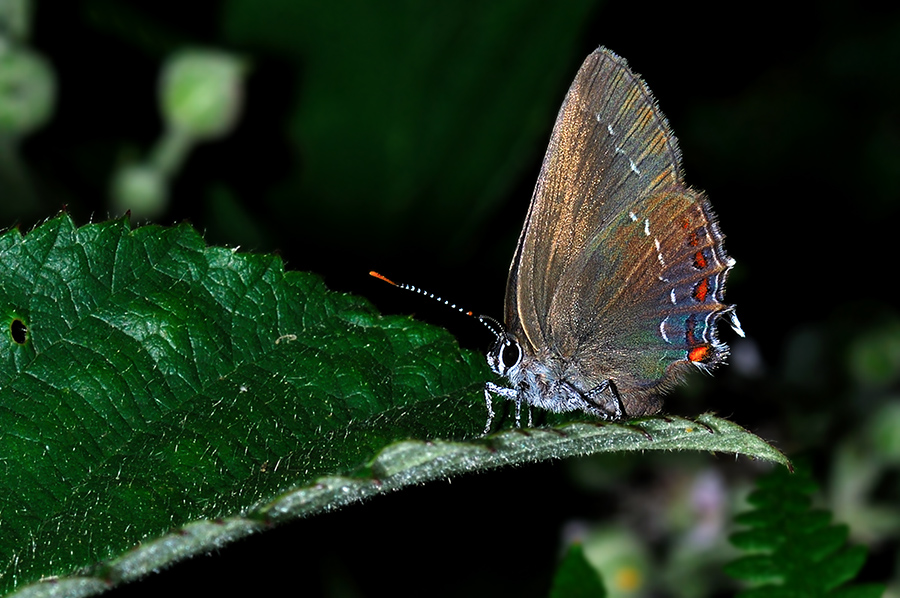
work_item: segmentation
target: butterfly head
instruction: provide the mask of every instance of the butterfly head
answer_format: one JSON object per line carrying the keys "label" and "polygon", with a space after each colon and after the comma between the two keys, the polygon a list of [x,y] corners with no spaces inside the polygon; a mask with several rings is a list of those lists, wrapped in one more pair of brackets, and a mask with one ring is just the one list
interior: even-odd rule
{"label": "butterfly head", "polygon": [[488,316],[480,315],[477,319],[494,334],[496,341],[487,355],[487,363],[494,373],[512,379],[523,361],[523,351],[521,345],[515,337],[504,329],[503,325],[496,320]]}

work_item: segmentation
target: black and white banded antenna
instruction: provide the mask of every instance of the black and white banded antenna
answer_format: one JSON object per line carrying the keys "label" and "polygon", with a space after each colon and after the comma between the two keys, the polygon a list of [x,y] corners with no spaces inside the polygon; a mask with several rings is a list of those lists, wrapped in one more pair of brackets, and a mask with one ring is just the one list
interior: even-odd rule
{"label": "black and white banded antenna", "polygon": [[475,315],[473,311],[468,311],[461,307],[421,288],[404,283],[397,283],[375,271],[370,271],[369,274],[374,277],[396,287],[425,296],[455,310],[464,315],[475,318],[485,326],[498,340],[503,338],[503,325],[495,319],[489,316],[479,315]]}

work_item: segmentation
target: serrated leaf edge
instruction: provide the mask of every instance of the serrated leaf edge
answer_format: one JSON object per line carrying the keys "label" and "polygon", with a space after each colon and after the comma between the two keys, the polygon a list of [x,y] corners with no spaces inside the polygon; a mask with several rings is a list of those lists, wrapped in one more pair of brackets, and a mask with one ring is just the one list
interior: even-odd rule
{"label": "serrated leaf edge", "polygon": [[43,579],[20,588],[10,594],[16,598],[54,598],[90,596],[144,576],[181,560],[219,548],[233,541],[289,520],[335,509],[407,486],[449,477],[463,472],[488,470],[504,466],[604,452],[631,450],[711,450],[734,453],[791,466],[784,454],[738,425],[710,414],[693,419],[670,416],[656,416],[627,423],[571,423],[556,427],[502,431],[487,437],[463,442],[410,440],[394,443],[383,448],[367,467],[369,477],[329,476],[319,478],[314,484],[289,491],[240,515],[220,520],[200,520],[182,526],[161,537],[139,545],[108,563],[100,563],[68,577]]}

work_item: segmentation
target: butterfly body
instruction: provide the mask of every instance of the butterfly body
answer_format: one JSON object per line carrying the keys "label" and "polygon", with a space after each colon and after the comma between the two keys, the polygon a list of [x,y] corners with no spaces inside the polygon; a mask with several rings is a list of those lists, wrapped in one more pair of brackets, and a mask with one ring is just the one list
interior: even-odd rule
{"label": "butterfly body", "polygon": [[601,47],[583,63],[560,109],[511,267],[507,284],[505,325],[487,359],[492,371],[510,380],[509,388],[489,382],[484,391],[491,425],[493,394],[516,402],[517,417],[523,404],[555,412],[580,411],[611,421],[656,413],[662,408],[662,396],[694,368],[709,372],[728,357],[728,347],[717,339],[716,320],[726,316],[737,333],[743,335],[733,307],[723,302],[725,279],[734,262],[725,252],[717,220],[705,196],[684,184],[677,141],[644,83],[621,58]]}

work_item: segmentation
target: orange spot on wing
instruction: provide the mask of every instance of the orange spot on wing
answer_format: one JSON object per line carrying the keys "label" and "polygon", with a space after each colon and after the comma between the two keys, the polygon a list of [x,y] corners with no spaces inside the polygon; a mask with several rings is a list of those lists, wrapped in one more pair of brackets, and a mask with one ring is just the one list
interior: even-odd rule
{"label": "orange spot on wing", "polygon": [[689,351],[688,355],[688,359],[692,362],[703,362],[707,360],[709,356],[710,350],[709,346],[704,345],[704,346],[697,347]]}
{"label": "orange spot on wing", "polygon": [[710,290],[709,279],[704,279],[695,286],[693,293],[693,297],[696,301],[700,302],[704,302]]}
{"label": "orange spot on wing", "polygon": [[706,268],[708,264],[707,260],[702,251],[696,251],[694,258],[694,267],[701,270]]}

